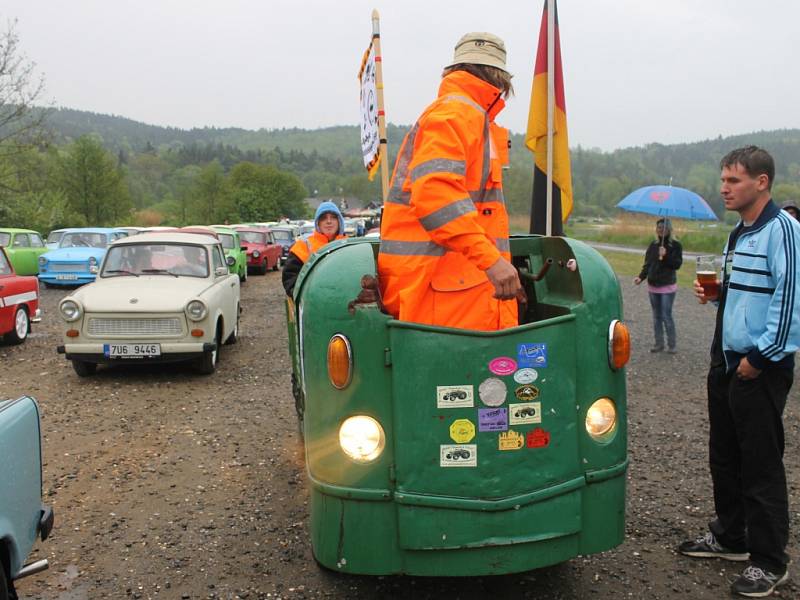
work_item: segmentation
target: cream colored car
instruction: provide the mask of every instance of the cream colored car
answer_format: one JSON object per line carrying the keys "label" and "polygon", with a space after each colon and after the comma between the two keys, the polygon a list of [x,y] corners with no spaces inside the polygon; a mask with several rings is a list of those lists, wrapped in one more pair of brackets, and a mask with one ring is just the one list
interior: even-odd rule
{"label": "cream colored car", "polygon": [[232,344],[237,340],[240,309],[239,277],[231,272],[218,239],[195,233],[153,232],[122,239],[110,245],[95,282],[80,288],[60,302],[59,311],[65,326],[63,345],[57,348],[72,364],[78,376],[87,376],[94,373],[99,362],[105,364],[194,361],[199,371],[208,375],[215,370],[222,343]]}

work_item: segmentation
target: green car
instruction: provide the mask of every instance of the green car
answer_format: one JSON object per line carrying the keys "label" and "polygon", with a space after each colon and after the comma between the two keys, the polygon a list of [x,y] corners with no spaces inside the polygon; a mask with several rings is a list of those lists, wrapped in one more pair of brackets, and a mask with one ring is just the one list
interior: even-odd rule
{"label": "green car", "polygon": [[242,247],[240,237],[238,232],[230,227],[219,225],[214,225],[210,227],[216,231],[222,244],[226,258],[229,256],[233,256],[236,262],[231,268],[231,272],[235,272],[239,277],[241,282],[247,281],[247,263],[246,248]]}
{"label": "green car", "polygon": [[38,275],[38,257],[48,251],[40,234],[33,230],[9,228],[0,228],[0,247],[5,247],[9,259],[18,275]]}

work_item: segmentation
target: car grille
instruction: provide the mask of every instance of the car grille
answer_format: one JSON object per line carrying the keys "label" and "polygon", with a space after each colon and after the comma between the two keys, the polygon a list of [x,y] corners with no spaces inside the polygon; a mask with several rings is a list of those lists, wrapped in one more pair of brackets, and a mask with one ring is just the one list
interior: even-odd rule
{"label": "car grille", "polygon": [[156,335],[178,335],[182,334],[181,322],[179,318],[89,318],[88,325],[88,333],[95,336]]}
{"label": "car grille", "polygon": [[51,263],[47,266],[48,270],[53,271],[67,272],[82,271],[88,271],[88,263],[83,262],[81,263]]}

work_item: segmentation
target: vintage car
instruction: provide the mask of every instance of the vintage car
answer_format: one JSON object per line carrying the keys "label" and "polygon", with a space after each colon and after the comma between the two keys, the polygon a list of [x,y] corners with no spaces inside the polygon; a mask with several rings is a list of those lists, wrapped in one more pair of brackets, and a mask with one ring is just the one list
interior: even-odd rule
{"label": "vintage car", "polygon": [[48,250],[53,250],[58,248],[61,238],[65,232],[69,231],[71,228],[54,229],[48,234],[45,245]]}
{"label": "vintage car", "polygon": [[45,541],[53,528],[54,514],[51,508],[42,504],[42,468],[41,439],[38,405],[33,398],[23,397],[15,400],[0,399],[0,463],[0,479],[3,483],[0,487],[0,599],[17,598],[14,588],[14,581],[49,568],[48,561],[44,559],[25,565],[25,562],[37,538]]}
{"label": "vintage car", "polygon": [[217,234],[222,244],[226,258],[229,256],[234,257],[235,263],[230,270],[239,276],[240,282],[245,282],[247,279],[247,272],[248,268],[247,261],[247,247],[243,245],[238,232],[229,226],[219,225],[210,226]]}
{"label": "vintage car", "polygon": [[287,259],[289,250],[299,236],[299,228],[289,225],[279,225],[270,228],[277,243],[281,245],[282,251],[280,261],[282,265]]}
{"label": "vintage car", "polygon": [[47,252],[39,257],[39,280],[47,286],[69,286],[80,285],[94,281],[107,248],[110,243],[128,236],[124,230],[111,228],[75,228],[67,231],[62,235],[58,248]]}
{"label": "vintage car", "polygon": [[65,326],[63,344],[56,349],[70,361],[79,377],[94,374],[98,363],[106,364],[193,361],[201,373],[209,374],[215,371],[222,342],[232,344],[237,340],[240,308],[240,286],[238,276],[228,271],[234,260],[225,258],[220,242],[210,236],[183,232],[159,232],[140,234],[111,244],[101,266],[97,280],[61,300],[59,310]]}
{"label": "vintage car", "polygon": [[21,344],[28,336],[31,321],[38,322],[40,318],[39,299],[39,284],[36,277],[16,275],[4,248],[0,248],[0,334],[8,344]]}
{"label": "vintage car", "polygon": [[0,247],[5,247],[9,259],[18,275],[36,275],[38,271],[38,257],[48,251],[39,233],[32,230],[23,229],[1,228],[0,233]]}
{"label": "vintage car", "polygon": [[238,226],[233,228],[239,233],[242,246],[246,247],[247,267],[257,274],[265,274],[268,269],[277,270],[281,260],[283,249],[270,230],[260,227],[252,227]]}

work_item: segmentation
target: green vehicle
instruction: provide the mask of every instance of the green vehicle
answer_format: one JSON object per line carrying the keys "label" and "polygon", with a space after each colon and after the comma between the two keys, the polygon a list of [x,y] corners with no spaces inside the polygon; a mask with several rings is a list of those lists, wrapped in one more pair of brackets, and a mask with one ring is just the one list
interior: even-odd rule
{"label": "green vehicle", "polygon": [[238,274],[240,281],[243,282],[247,280],[247,261],[246,248],[242,246],[239,234],[236,230],[226,226],[218,225],[214,225],[210,227],[216,231],[222,244],[226,258],[231,255],[236,261],[234,265],[230,267],[231,271]]}
{"label": "green vehicle", "polygon": [[511,237],[511,251],[528,296],[518,327],[494,332],[481,332],[401,322],[382,312],[374,288],[379,243],[364,239],[335,241],[314,254],[300,272],[287,312],[295,400],[304,442],[310,493],[310,533],[315,559],[326,568],[347,573],[379,575],[474,576],[526,571],[615,547],[623,541],[627,452],[625,365],[630,354],[630,337],[621,319],[622,307],[618,280],[604,258],[589,246],[572,239],[528,235]]}
{"label": "green vehicle", "polygon": [[0,247],[5,247],[9,259],[18,275],[38,275],[38,257],[48,251],[40,234],[33,230],[9,228],[0,228]]}

